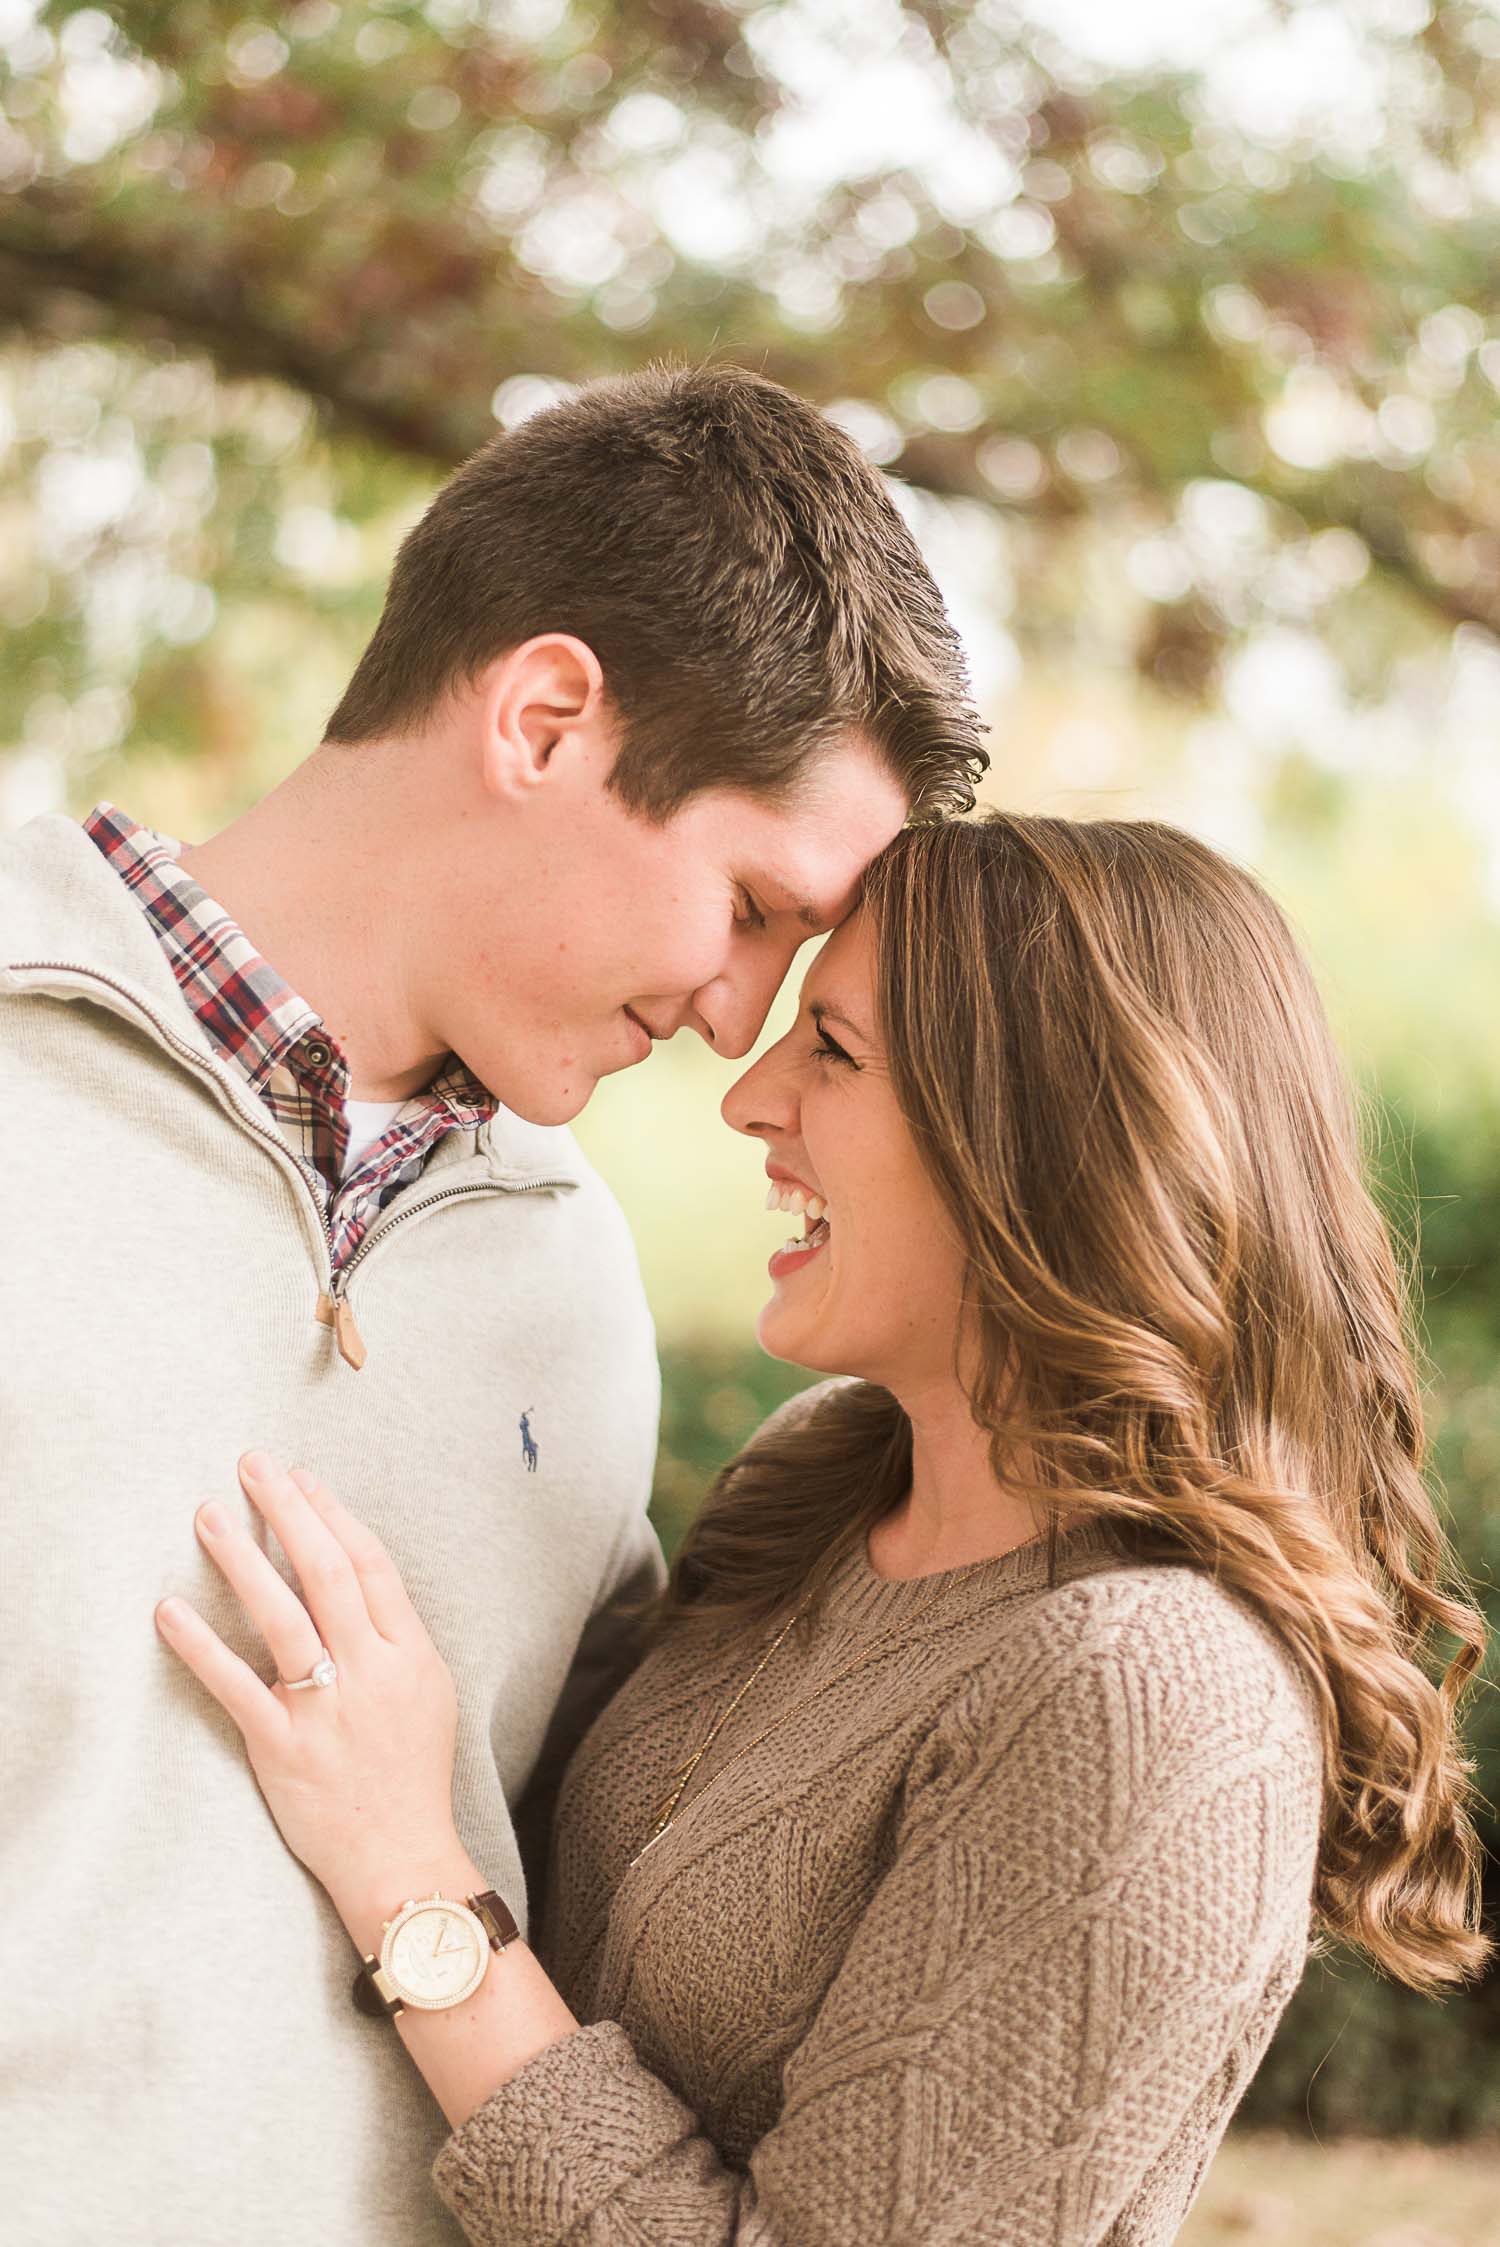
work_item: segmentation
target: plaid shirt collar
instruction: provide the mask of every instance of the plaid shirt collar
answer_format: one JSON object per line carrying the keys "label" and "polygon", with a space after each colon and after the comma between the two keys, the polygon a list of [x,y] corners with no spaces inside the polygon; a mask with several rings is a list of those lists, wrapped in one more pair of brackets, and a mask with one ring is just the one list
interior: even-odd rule
{"label": "plaid shirt collar", "polygon": [[348,1062],[321,1018],[258,953],[243,932],[177,863],[178,845],[103,802],[87,819],[84,829],[141,904],[190,1007],[218,1050],[266,1101],[320,1180],[330,1200],[404,1181],[450,1129],[476,1127],[494,1115],[498,1103],[452,1055],[428,1088],[409,1099],[377,1146],[367,1151],[345,1180],[341,1175],[349,1081]]}
{"label": "plaid shirt collar", "polygon": [[244,934],[176,863],[179,845],[133,821],[109,803],[102,803],[89,816],[84,828],[143,908],[190,1007],[222,1056],[241,1072],[258,1092],[264,1089],[272,1071],[323,1026],[319,1017],[256,952]]}

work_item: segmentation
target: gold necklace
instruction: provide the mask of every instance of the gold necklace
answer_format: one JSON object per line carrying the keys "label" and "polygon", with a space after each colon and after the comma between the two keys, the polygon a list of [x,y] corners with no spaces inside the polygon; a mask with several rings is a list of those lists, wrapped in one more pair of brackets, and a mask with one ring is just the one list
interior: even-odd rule
{"label": "gold necklace", "polygon": [[[686,1785],[718,1735],[812,1599],[811,1587],[696,1750],[670,1774],[671,1785],[656,1807],[654,1827],[627,1867],[632,1870],[663,1835],[680,1805]],[[869,1661],[884,1642],[927,1614],[951,1585],[968,1579],[990,1563],[981,1560],[950,1576],[944,1573],[944,1580],[912,1616],[888,1627],[854,1660],[815,1687],[811,1693],[782,1713],[718,1767],[694,1799],[696,1805],[737,1760],[758,1746],[774,1729],[807,1706],[812,1700]],[[1022,1541],[1033,1545],[1039,1538]]]}

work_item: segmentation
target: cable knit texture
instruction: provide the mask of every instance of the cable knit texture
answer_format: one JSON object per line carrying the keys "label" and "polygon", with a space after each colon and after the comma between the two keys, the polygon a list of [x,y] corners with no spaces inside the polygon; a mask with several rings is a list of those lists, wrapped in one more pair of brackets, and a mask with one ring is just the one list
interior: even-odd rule
{"label": "cable knit texture", "polygon": [[[885,1580],[860,1548],[843,1562],[816,1633],[789,1635],[700,1766],[666,1835],[630,1870],[670,1776],[753,1666],[769,1634],[727,1634],[708,1651],[666,1639],[626,1683],[579,1746],[559,1797],[542,1956],[585,2028],[539,2055],[455,2132],[434,2166],[437,2186],[478,2247],[1065,2247],[1170,2241],[1306,1963],[1321,1797],[1321,1750],[1311,1694],[1287,1651],[1247,1604],[1190,1567],[1129,1563],[1097,1524],[1064,1537],[1052,1586],[1040,1546],[1000,1557],[969,1578]],[[736,1750],[893,1622],[904,1626],[885,1653],[814,1700],[716,1778]]]}

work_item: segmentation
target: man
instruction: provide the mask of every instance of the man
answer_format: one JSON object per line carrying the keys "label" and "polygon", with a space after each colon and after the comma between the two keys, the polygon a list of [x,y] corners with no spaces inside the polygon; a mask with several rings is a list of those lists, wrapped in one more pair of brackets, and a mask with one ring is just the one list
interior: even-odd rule
{"label": "man", "polygon": [[386,1541],[460,1688],[455,1810],[465,1842],[525,1925],[525,1881],[508,1803],[547,1807],[563,1757],[619,1670],[618,1603],[661,1582],[661,1552],[645,1518],[658,1398],[652,1335],[623,1218],[564,1130],[599,1080],[687,1025],[729,1058],[747,1051],[798,945],[848,912],[863,868],[909,814],[964,802],[982,761],[955,638],[902,520],[853,447],[806,406],[760,378],[718,369],[602,383],[483,447],[447,484],[401,547],[380,624],[318,747],[285,783],[208,843],[180,850],[106,805],[84,827],[47,817],[0,847],[0,1129],[7,1208],[0,1299],[0,1469],[5,1529],[0,1661],[6,1733],[0,1813],[0,2141],[8,2226],[20,2240],[418,2247],[454,2236],[424,2181],[443,2123],[391,2038],[349,2003],[354,1958],[321,1894],[282,1847],[227,1727],[154,1636],[155,1602],[178,1590],[269,1676],[190,1531],[195,1504],[212,1493],[249,1519],[233,1463],[251,1445],[312,1466]]}

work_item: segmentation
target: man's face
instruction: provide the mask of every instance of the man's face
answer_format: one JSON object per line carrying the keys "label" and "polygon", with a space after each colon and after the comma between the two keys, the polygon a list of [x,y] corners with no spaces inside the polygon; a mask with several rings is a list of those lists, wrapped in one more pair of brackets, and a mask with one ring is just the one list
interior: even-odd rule
{"label": "man's face", "polygon": [[[445,1031],[453,1050],[505,1105],[533,1122],[557,1124],[578,1115],[602,1077],[648,1058],[653,1040],[691,1027],[728,1060],[748,1052],[800,945],[841,922],[853,907],[863,870],[901,828],[909,810],[903,791],[871,744],[855,734],[815,754],[793,798],[779,805],[723,788],[700,792],[662,825],[633,814],[603,783],[604,764],[588,784],[544,793],[528,812],[525,868],[510,867],[488,915],[480,898],[463,966],[446,978]],[[504,933],[497,944],[484,942],[486,928]]]}

